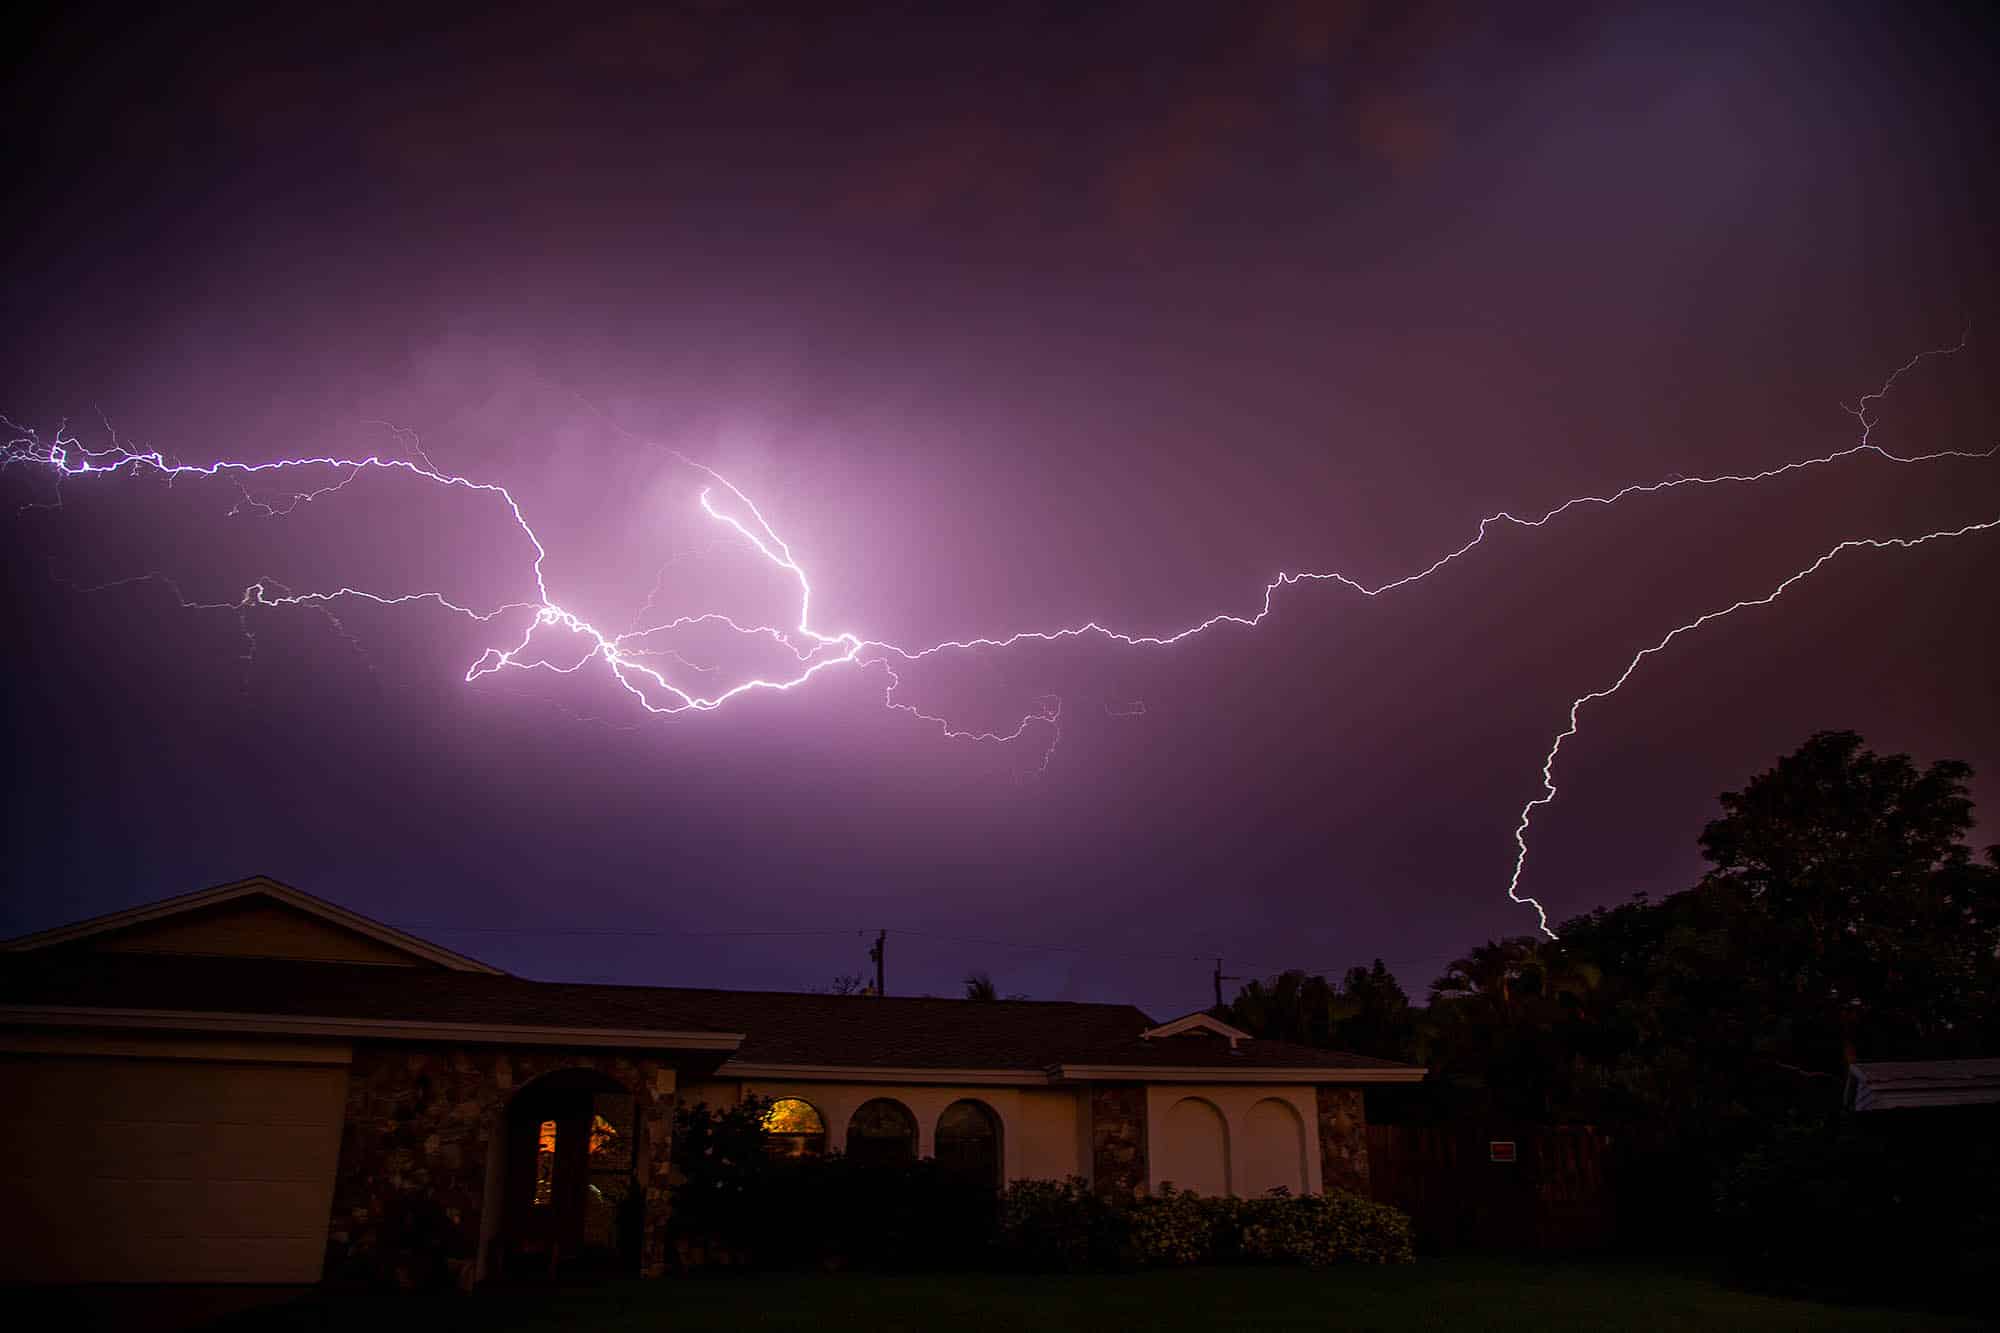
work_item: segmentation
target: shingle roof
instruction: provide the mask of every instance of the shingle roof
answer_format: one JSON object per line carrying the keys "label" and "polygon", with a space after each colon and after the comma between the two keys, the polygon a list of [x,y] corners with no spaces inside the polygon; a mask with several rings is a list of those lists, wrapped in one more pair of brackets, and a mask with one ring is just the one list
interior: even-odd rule
{"label": "shingle roof", "polygon": [[664,1015],[669,1013],[748,1034],[735,1058],[749,1063],[824,1064],[906,1068],[1044,1069],[1076,1051],[1112,1042],[1133,1042],[1152,1020],[1130,1005],[1059,1002],[1011,1001],[975,1002],[957,999],[823,995],[798,993],[603,986],[607,998]]}
{"label": "shingle roof", "polygon": [[517,977],[426,969],[243,958],[193,958],[167,955],[50,953],[0,961],[0,1005],[30,1005],[509,1026],[747,1034],[733,1058],[745,1064],[839,1066],[856,1068],[1045,1071],[1062,1064],[1116,1067],[1250,1069],[1399,1069],[1393,1062],[1271,1041],[1230,1042],[1208,1033],[1143,1039],[1154,1020],[1131,1005],[855,996],[541,982]]}

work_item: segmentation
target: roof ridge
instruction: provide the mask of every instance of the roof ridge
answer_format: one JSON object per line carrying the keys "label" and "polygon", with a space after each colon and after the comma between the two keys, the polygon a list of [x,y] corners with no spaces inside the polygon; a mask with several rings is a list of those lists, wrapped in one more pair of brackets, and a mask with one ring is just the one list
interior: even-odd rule
{"label": "roof ridge", "polygon": [[567,982],[518,977],[536,984],[589,986],[593,988],[643,991],[665,994],[696,994],[726,996],[777,996],[800,999],[889,1001],[902,1003],[977,1004],[984,1006],[1059,1007],[1139,1010],[1139,1006],[1128,1001],[1108,1001],[1009,999],[976,1001],[957,996],[844,994],[813,991],[799,991],[770,988],[741,988],[710,986],[665,986],[648,983],[616,982]]}

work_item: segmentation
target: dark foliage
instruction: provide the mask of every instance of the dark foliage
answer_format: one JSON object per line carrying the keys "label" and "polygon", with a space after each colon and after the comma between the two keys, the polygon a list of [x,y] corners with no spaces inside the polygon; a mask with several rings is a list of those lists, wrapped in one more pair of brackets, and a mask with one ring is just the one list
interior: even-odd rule
{"label": "dark foliage", "polygon": [[447,1289],[458,1285],[453,1261],[469,1261],[472,1250],[457,1222],[437,1200],[425,1194],[402,1192],[389,1197],[372,1235],[352,1253],[336,1277],[336,1282],[424,1289]]}
{"label": "dark foliage", "polygon": [[676,1112],[674,1155],[677,1181],[671,1229],[678,1250],[693,1264],[750,1264],[767,1268],[821,1266],[911,1270],[961,1265],[982,1257],[994,1226],[995,1191],[964,1179],[933,1159],[889,1165],[863,1164],[836,1152],[822,1157],[774,1158],[767,1153],[762,1127],[769,1102],[748,1097],[736,1106],[718,1110],[699,1103]]}
{"label": "dark foliage", "polygon": [[1252,980],[1217,1015],[1259,1037],[1303,1043],[1391,1059],[1413,1060],[1418,1054],[1418,1025],[1406,994],[1379,958],[1370,968],[1352,967],[1339,985],[1298,970],[1287,971],[1269,981]]}
{"label": "dark foliage", "polygon": [[1989,1107],[1894,1112],[1795,1124],[1744,1157],[1721,1177],[1715,1192],[1722,1235],[1736,1280],[1787,1290],[1809,1290],[1851,1297],[1955,1304],[1990,1291],[2000,1274],[2000,1123]]}
{"label": "dark foliage", "polygon": [[992,1255],[1001,1266],[1031,1271],[1063,1271],[1110,1270],[1133,1266],[1137,1259],[1133,1252],[1128,1215],[1094,1194],[1082,1178],[1072,1177],[1063,1181],[1017,1180],[1004,1191],[999,1201]]}
{"label": "dark foliage", "polygon": [[[1246,986],[1224,1015],[1253,1033],[1426,1063],[1433,1075],[1402,1098],[1369,1097],[1376,1121],[1595,1124],[1614,1135],[1620,1207],[1630,1241],[1679,1247],[1714,1234],[1715,1183],[1747,1154],[1771,1151],[1779,1125],[1837,1117],[1848,1063],[1993,1054],[2000,1041],[2000,847],[1978,859],[1965,841],[1974,824],[1967,765],[1947,760],[1921,769],[1905,755],[1876,755],[1852,732],[1824,732],[1733,793],[1699,839],[1711,868],[1698,885],[1655,902],[1642,897],[1559,924],[1557,941],[1530,935],[1483,943],[1451,962],[1432,985],[1427,1008],[1413,1008],[1359,967],[1339,986],[1297,973]],[[1970,1205],[1939,1200],[1938,1209],[1964,1215]]]}

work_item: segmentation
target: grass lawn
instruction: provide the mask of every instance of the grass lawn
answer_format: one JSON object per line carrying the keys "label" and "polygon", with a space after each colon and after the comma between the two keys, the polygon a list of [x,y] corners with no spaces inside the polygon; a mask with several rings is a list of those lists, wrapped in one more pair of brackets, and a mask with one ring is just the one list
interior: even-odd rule
{"label": "grass lawn", "polygon": [[346,1329],[377,1333],[398,1329],[554,1330],[655,1330],[789,1328],[877,1330],[1236,1329],[1654,1330],[1872,1329],[1903,1330],[1986,1327],[1980,1320],[1779,1299],[1727,1289],[1694,1269],[1633,1262],[1542,1263],[1453,1257],[1400,1268],[1284,1269],[1203,1269],[1083,1276],[789,1274],[768,1276],[719,1275],[558,1287],[486,1288],[468,1297],[314,1295],[297,1304],[240,1315],[213,1326],[237,1333]]}

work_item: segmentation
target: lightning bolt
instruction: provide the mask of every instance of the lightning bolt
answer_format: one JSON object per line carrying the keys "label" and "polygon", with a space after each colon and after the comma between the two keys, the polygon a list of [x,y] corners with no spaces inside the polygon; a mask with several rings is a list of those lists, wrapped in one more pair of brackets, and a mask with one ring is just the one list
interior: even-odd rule
{"label": "lightning bolt", "polygon": [[1612,683],[1573,699],[1568,711],[1568,726],[1556,738],[1544,758],[1541,769],[1543,793],[1523,805],[1514,834],[1517,852],[1506,893],[1515,903],[1534,906],[1541,930],[1551,939],[1559,938],[1549,926],[1546,912],[1539,900],[1518,893],[1528,853],[1527,835],[1534,811],[1553,802],[1558,794],[1552,771],[1564,742],[1578,734],[1582,707],[1617,693],[1646,659],[1664,651],[1676,640],[1738,611],[1770,604],[1844,552],[1861,549],[1910,549],[1927,543],[2000,529],[2000,517],[1911,537],[1847,539],[1828,549],[1810,564],[1790,575],[1761,597],[1744,599],[1705,613],[1669,631],[1659,641],[1637,652]]}
{"label": "lightning bolt", "polygon": [[[243,619],[249,657],[256,647],[246,617],[253,608],[308,607],[326,616],[338,635],[360,648],[330,608],[344,598],[391,606],[427,604],[482,624],[526,612],[519,636],[508,646],[488,647],[464,674],[468,683],[509,669],[575,674],[597,661],[647,715],[714,712],[745,694],[795,691],[823,673],[849,666],[883,672],[883,707],[935,728],[947,739],[1007,743],[1043,727],[1049,736],[1034,772],[1043,772],[1061,738],[1062,699],[1044,694],[1011,730],[966,730],[897,697],[904,680],[896,667],[946,653],[1093,637],[1130,647],[1168,647],[1223,625],[1255,629],[1273,613],[1276,594],[1299,583],[1331,582],[1371,599],[1419,583],[1473,552],[1500,526],[1538,529],[1577,509],[1693,486],[1750,485],[1867,454],[1898,464],[1991,459],[2000,448],[1901,455],[1874,444],[1872,408],[1919,362],[1963,349],[1958,345],[1917,353],[1847,411],[1860,423],[1859,439],[1845,448],[1753,472],[1671,476],[1598,495],[1574,496],[1534,517],[1499,511],[1481,519],[1468,540],[1405,575],[1371,585],[1337,571],[1282,572],[1265,586],[1254,612],[1219,612],[1170,633],[1136,633],[1092,621],[1064,627],[949,639],[909,648],[848,631],[828,632],[813,626],[813,587],[806,569],[750,497],[713,468],[675,452],[675,457],[707,478],[696,500],[704,515],[784,575],[796,590],[796,617],[787,625],[748,624],[720,612],[686,615],[614,633],[605,631],[553,599],[544,570],[548,552],[508,488],[445,471],[431,462],[414,433],[383,423],[409,457],[308,455],[260,462],[221,460],[193,465],[125,446],[106,422],[109,447],[87,449],[62,425],[48,441],[0,416],[14,436],[0,452],[0,469],[27,465],[54,476],[55,497],[32,507],[59,507],[64,480],[154,473],[171,484],[185,478],[220,478],[236,483],[239,498],[228,512],[278,517],[336,494],[366,473],[381,472],[498,500],[532,551],[533,598],[481,610],[454,601],[438,590],[389,595],[350,587],[296,593],[267,578],[252,582],[235,602],[192,602],[165,575],[142,575],[98,587],[153,580],[167,585],[184,608],[234,611]],[[1522,806],[1515,832],[1516,855],[1506,891],[1510,901],[1535,908],[1542,932],[1554,938],[1543,903],[1520,893],[1534,812],[1557,798],[1554,766],[1565,742],[1577,735],[1583,707],[1618,692],[1646,659],[1711,622],[1748,608],[1764,606],[1844,552],[1859,549],[1902,549],[1999,528],[1999,518],[1912,537],[1852,538],[1837,544],[1761,597],[1739,601],[1686,622],[1634,656],[1613,683],[1576,698],[1541,767],[1542,792]],[[769,643],[791,656],[792,667],[771,676],[754,675],[719,688],[676,683],[652,658],[707,676],[717,671],[648,641],[696,626]],[[552,634],[580,642],[581,652],[565,665],[536,652],[538,639]],[[333,475],[327,483],[260,494],[253,487],[316,471]],[[1105,707],[1111,717],[1144,714],[1143,699]],[[659,595],[658,578],[641,615]]]}

